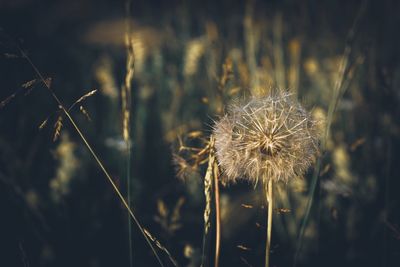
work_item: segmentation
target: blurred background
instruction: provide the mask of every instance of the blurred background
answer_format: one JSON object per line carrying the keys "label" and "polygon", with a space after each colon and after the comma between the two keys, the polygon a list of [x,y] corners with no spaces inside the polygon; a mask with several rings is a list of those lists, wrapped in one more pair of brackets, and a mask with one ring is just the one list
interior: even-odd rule
{"label": "blurred background", "polygon": [[[276,88],[289,90],[321,123],[321,130],[329,129],[328,134],[322,136],[320,160],[304,177],[276,186],[271,266],[400,266],[400,208],[397,190],[400,186],[400,113],[399,2],[394,0],[374,1],[227,1],[141,1],[132,0],[129,8],[123,0],[42,0],[0,0],[0,201],[0,266],[130,266],[128,215],[97,164],[68,120],[61,115],[57,104],[21,52],[25,53],[46,79],[51,78],[51,87],[66,107],[96,88],[96,93],[82,101],[70,112],[124,194],[131,193],[134,212],[144,227],[165,247],[180,266],[200,266],[203,241],[203,214],[205,206],[203,179],[207,165],[191,153],[204,146],[212,130],[213,121],[222,115],[229,100],[265,94]],[[222,234],[221,266],[262,266],[264,259],[266,213],[262,188],[244,183],[221,188]],[[130,155],[123,137],[123,121],[121,93],[127,73],[127,60],[133,53],[135,58],[132,85],[130,126]],[[138,228],[132,225],[133,266],[159,266]],[[213,266],[213,222],[205,251],[207,266]],[[172,266],[165,252],[158,250],[166,266]],[[130,43],[130,51],[125,44],[126,36]],[[129,189],[127,168],[130,172]]]}

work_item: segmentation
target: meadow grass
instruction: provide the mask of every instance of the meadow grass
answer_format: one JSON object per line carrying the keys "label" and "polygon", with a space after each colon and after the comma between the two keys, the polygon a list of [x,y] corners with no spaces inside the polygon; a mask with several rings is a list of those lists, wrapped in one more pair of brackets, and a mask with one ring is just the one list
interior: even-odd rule
{"label": "meadow grass", "polygon": [[[265,254],[265,264],[283,261],[271,239],[272,233],[277,241],[288,245],[292,258],[290,264],[299,265],[319,248],[319,226],[325,213],[340,200],[340,194],[328,190],[324,198],[316,194],[327,186],[321,177],[348,179],[342,183],[350,187],[354,184],[355,176],[350,170],[348,155],[366,142],[364,137],[354,143],[354,148],[345,144],[345,130],[338,130],[341,118],[342,99],[361,94],[359,81],[354,79],[361,68],[363,55],[355,46],[355,39],[366,11],[366,3],[361,5],[344,42],[322,45],[306,34],[292,29],[286,13],[278,11],[271,17],[258,16],[256,4],[250,1],[245,4],[239,21],[240,31],[227,30],[218,22],[207,19],[201,20],[202,29],[195,34],[185,25],[191,23],[182,17],[182,24],[177,23],[169,32],[134,24],[129,11],[133,8],[127,0],[127,15],[124,21],[125,28],[121,30],[123,39],[111,41],[125,48],[123,79],[120,87],[111,66],[99,86],[122,88],[116,93],[110,93],[120,97],[120,114],[119,121],[123,145],[124,176],[127,195],[126,200],[118,185],[70,113],[77,108],[88,119],[96,121],[84,104],[96,94],[106,95],[106,89],[88,91],[68,107],[58,98],[48,79],[41,74],[26,53],[20,50],[21,55],[31,66],[38,77],[25,85],[28,89],[35,83],[41,83],[46,87],[58,106],[53,127],[53,141],[57,141],[65,130],[65,120],[71,124],[108,180],[113,190],[129,214],[127,227],[129,262],[131,267],[143,257],[133,252],[141,244],[133,243],[131,224],[135,223],[161,266],[167,265],[157,251],[163,251],[172,265],[177,266],[188,260],[192,266],[223,266],[232,260],[225,252],[239,249],[241,263],[259,265],[262,260],[261,249]],[[227,188],[227,176],[217,155],[212,125],[223,117],[228,110],[229,103],[244,101],[252,96],[264,97],[276,89],[284,89],[311,110],[313,118],[322,121],[320,126],[323,133],[320,150],[312,172],[301,176],[295,181],[287,183],[272,183],[271,179],[256,191],[265,190],[263,197],[252,196],[251,186],[240,184]],[[132,209],[134,187],[140,180],[140,171],[133,168],[135,162],[157,166],[157,162],[138,160],[145,149],[146,137],[145,123],[153,112],[158,113],[157,122],[162,136],[157,136],[160,142],[172,147],[173,160],[176,167],[176,175],[184,181],[165,182],[159,177],[146,185],[154,190],[175,192],[174,186],[179,187],[179,197],[186,199],[193,211],[186,211],[187,216],[173,216],[168,207],[172,202],[167,193],[157,194],[158,214],[148,214],[162,230],[159,235],[169,246],[169,250],[141,224]],[[263,231],[267,236],[265,248],[255,241],[249,245],[235,243],[247,241],[239,232]],[[199,228],[200,220],[204,224],[202,234],[197,237],[187,237],[176,231],[191,223]],[[171,255],[181,249],[181,243],[185,243],[185,250],[189,256],[180,256],[178,261]],[[19,94],[15,93],[1,102],[0,107],[4,107]],[[241,218],[234,214],[238,207],[247,209]],[[45,128],[51,119],[52,115],[41,123],[40,128]],[[92,35],[87,38],[93,42],[100,42]],[[114,67],[119,64],[108,56]],[[142,198],[143,203],[152,203],[147,199]],[[264,153],[273,154],[268,148]],[[173,58],[179,62],[168,62]],[[260,215],[264,222],[259,224]],[[187,218],[194,218],[195,224]],[[239,235],[243,240],[236,240]]]}

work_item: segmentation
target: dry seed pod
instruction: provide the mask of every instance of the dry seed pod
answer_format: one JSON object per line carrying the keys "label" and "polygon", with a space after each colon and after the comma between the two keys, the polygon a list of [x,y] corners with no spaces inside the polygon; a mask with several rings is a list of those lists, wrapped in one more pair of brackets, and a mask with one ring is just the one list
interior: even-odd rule
{"label": "dry seed pod", "polygon": [[316,123],[308,112],[287,92],[279,92],[262,98],[256,97],[245,103],[234,103],[229,106],[227,114],[216,122],[213,131],[218,162],[223,172],[223,179],[228,183],[233,183],[240,179],[255,183],[260,179],[267,183],[269,179],[287,182],[291,179],[304,173],[315,159],[315,155],[318,149],[318,134]]}

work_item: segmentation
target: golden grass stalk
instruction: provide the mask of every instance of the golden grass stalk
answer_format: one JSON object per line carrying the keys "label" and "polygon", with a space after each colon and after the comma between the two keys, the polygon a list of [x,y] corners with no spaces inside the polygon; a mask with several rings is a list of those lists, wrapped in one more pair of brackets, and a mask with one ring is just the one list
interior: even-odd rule
{"label": "golden grass stalk", "polygon": [[[121,94],[122,109],[123,131],[123,138],[125,143],[127,155],[126,166],[127,192],[128,204],[130,205],[132,200],[131,191],[131,138],[130,134],[131,130],[131,122],[130,118],[131,112],[131,101],[132,81],[134,76],[135,56],[133,48],[133,42],[131,37],[130,18],[131,0],[127,0],[125,10],[126,8],[125,35],[125,44],[127,57],[126,62],[126,73],[124,83],[122,87]],[[130,266],[133,267],[133,249],[132,230],[131,219],[128,215],[128,238],[129,258]]]}
{"label": "golden grass stalk", "polygon": [[208,234],[211,227],[212,194],[214,189],[215,213],[215,222],[216,226],[215,233],[215,245],[214,266],[217,267],[219,266],[220,251],[221,235],[221,222],[219,187],[219,170],[215,155],[215,151],[214,144],[215,140],[213,135],[211,135],[208,145],[201,151],[198,153],[202,153],[202,151],[208,151],[208,165],[204,179],[204,192],[206,200],[206,204],[204,212],[204,231],[203,236],[202,257],[202,261],[201,266],[205,266],[206,259],[206,255]]}
{"label": "golden grass stalk", "polygon": [[[203,218],[204,216],[204,231],[203,235],[202,256],[202,261],[201,266],[204,266],[205,262],[205,257],[206,259],[205,253],[207,245],[207,238],[209,230],[211,226],[211,222],[210,217],[211,213],[212,195],[212,187],[213,171],[215,159],[215,154],[211,152],[211,148],[210,150],[208,160],[208,165],[204,179],[204,192],[206,201],[206,205],[204,211]],[[214,144],[213,137],[212,136],[210,139],[210,146]]]}
{"label": "golden grass stalk", "polygon": [[44,78],[43,76],[24,51],[18,47],[18,51],[19,50],[23,58],[25,58],[41,81],[49,91],[51,95],[58,105],[61,110],[65,115],[68,119],[80,137],[102,171],[105,175],[107,179],[110,183],[114,191],[122,203],[137,226],[151,249],[159,264],[164,267],[164,265],[160,258],[160,257],[151,242],[151,241],[135,215],[129,205],[113,180],[102,162],[99,158],[97,154],[92,147],[70,114],[53,90],[51,89],[49,80]]}

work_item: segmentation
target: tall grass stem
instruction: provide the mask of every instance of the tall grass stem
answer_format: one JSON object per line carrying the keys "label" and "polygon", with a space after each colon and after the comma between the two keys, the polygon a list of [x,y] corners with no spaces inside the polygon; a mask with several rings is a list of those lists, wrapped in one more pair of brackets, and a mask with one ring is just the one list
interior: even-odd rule
{"label": "tall grass stem", "polygon": [[22,49],[18,48],[24,58],[26,59],[45,86],[49,91],[59,107],[67,117],[78,134],[99,166],[112,186],[115,192],[122,203],[125,207],[128,212],[144,237],[160,265],[160,266],[165,267],[154,247],[151,243],[143,228],[134,214],[132,210],[120,191],[113,180],[94,150],[93,149],[80,129],[77,125],[72,117],[54,92],[50,87],[50,84],[48,83],[40,72],[27,55]]}

